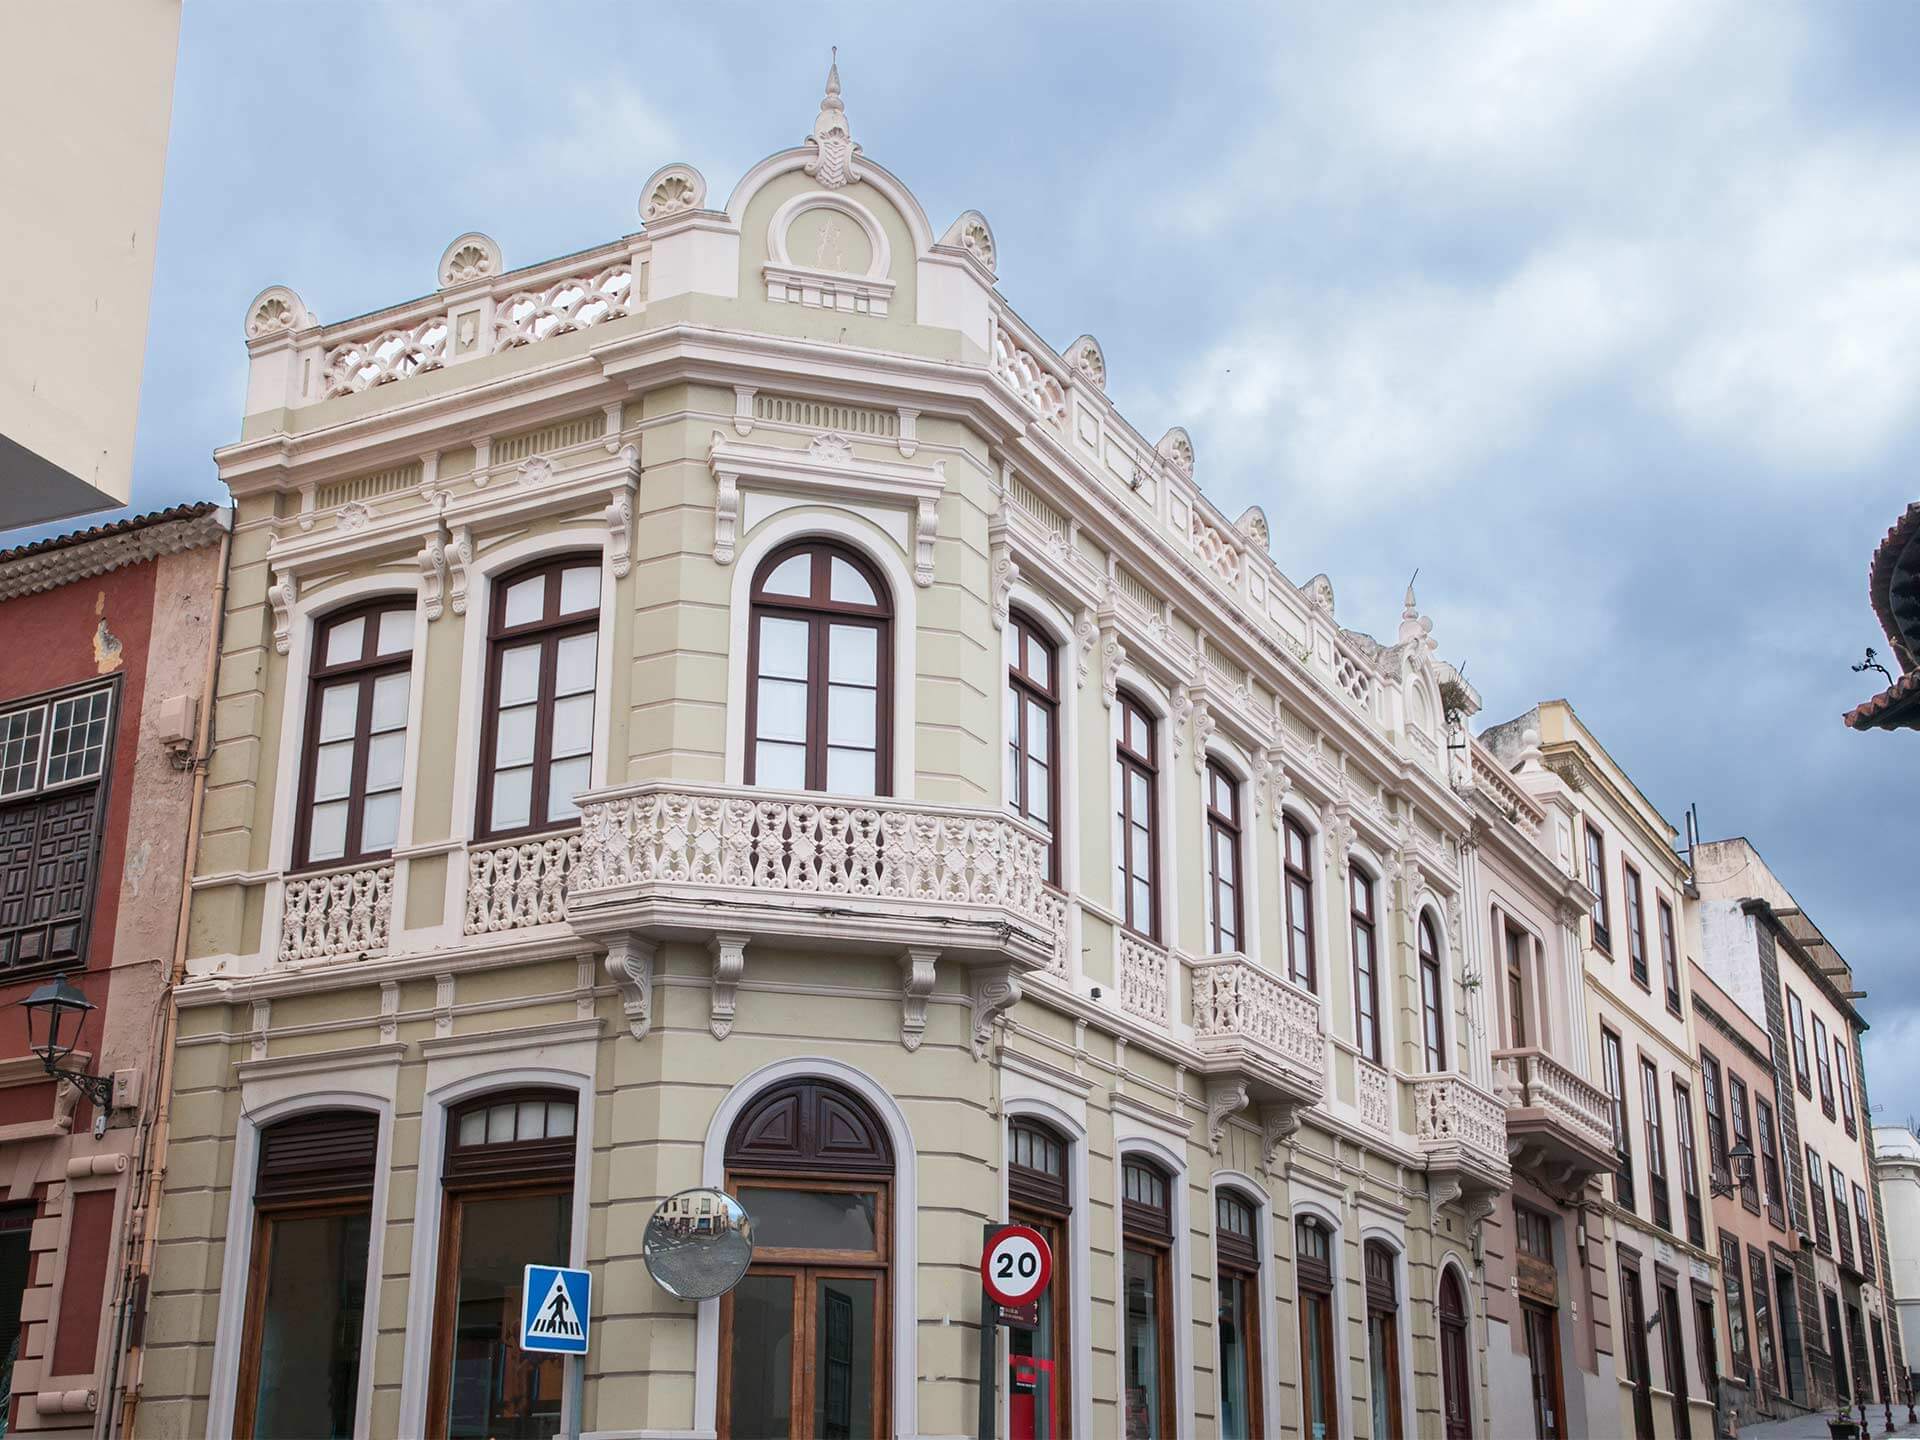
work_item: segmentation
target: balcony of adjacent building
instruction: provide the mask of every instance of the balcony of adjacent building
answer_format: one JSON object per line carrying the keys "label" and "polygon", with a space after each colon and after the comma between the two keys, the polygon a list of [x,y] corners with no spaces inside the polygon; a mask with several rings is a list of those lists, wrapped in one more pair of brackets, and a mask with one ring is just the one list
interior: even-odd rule
{"label": "balcony of adjacent building", "polygon": [[1494,1055],[1495,1089],[1506,1108],[1505,1122],[1514,1168],[1552,1193],[1571,1194],[1583,1188],[1592,1176],[1613,1170],[1616,1160],[1608,1099],[1603,1091],[1539,1048],[1497,1050]]}
{"label": "balcony of adjacent building", "polygon": [[1416,1139],[1426,1159],[1432,1202],[1438,1206],[1460,1198],[1484,1214],[1495,1196],[1511,1187],[1507,1109],[1500,1099],[1456,1072],[1416,1078],[1413,1082]]}

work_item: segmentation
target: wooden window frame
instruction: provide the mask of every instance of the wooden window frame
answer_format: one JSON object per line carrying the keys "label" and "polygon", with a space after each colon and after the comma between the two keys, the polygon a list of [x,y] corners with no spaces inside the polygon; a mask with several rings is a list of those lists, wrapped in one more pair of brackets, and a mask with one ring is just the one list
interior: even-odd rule
{"label": "wooden window frame", "polygon": [[1706,1118],[1709,1170],[1712,1180],[1717,1183],[1730,1176],[1723,1073],[1717,1058],[1703,1046],[1700,1051],[1703,1091],[1703,1106]]}
{"label": "wooden window frame", "polygon": [[1635,984],[1650,992],[1650,970],[1646,944],[1645,917],[1645,889],[1640,871],[1623,854],[1622,861],[1623,887],[1630,975]]}
{"label": "wooden window frame", "polygon": [[1600,1028],[1603,1065],[1603,1088],[1608,1094],[1615,1141],[1616,1165],[1614,1170],[1616,1203],[1631,1212],[1636,1210],[1636,1191],[1630,1131],[1627,1120],[1627,1105],[1625,1094],[1624,1046],[1619,1033],[1604,1025]]}
{"label": "wooden window frame", "polygon": [[[1203,774],[1207,844],[1208,926],[1213,954],[1245,953],[1247,938],[1245,931],[1245,894],[1246,872],[1241,823],[1239,819],[1241,782],[1218,760],[1210,756],[1205,759]],[[1234,874],[1231,890],[1231,934],[1222,920],[1222,892],[1225,887],[1220,872],[1220,860],[1223,849],[1231,858]],[[1223,810],[1215,802],[1218,791],[1225,789],[1229,808]]]}
{"label": "wooden window frame", "polygon": [[1826,1205],[1825,1178],[1822,1159],[1810,1144],[1805,1147],[1809,1200],[1809,1208],[1812,1213],[1816,1245],[1821,1252],[1831,1255],[1833,1251]]}
{"label": "wooden window frame", "polygon": [[1508,1042],[1512,1048],[1527,1048],[1531,1032],[1527,1015],[1526,998],[1532,935],[1496,910],[1496,923],[1500,931],[1502,962],[1505,984],[1502,992]]}
{"label": "wooden window frame", "polygon": [[[1404,1384],[1400,1362],[1399,1301],[1395,1271],[1395,1253],[1381,1241],[1369,1240],[1362,1247],[1362,1267],[1367,1316],[1367,1365],[1370,1391],[1373,1369],[1377,1358],[1384,1358],[1389,1401],[1387,1434],[1397,1439],[1404,1434],[1402,1389]],[[1373,1325],[1376,1318],[1384,1318],[1387,1328],[1387,1342],[1384,1357],[1375,1357],[1373,1343]]]}
{"label": "wooden window frame", "polygon": [[1662,958],[1666,1007],[1675,1016],[1683,1015],[1683,992],[1678,959],[1676,918],[1672,903],[1656,890],[1656,912]]}
{"label": "wooden window frame", "polygon": [[[1749,1090],[1744,1077],[1729,1070],[1727,1076],[1729,1109],[1731,1120],[1731,1139],[1736,1148],[1743,1144],[1757,1156],[1749,1106]],[[1740,1186],[1741,1203],[1751,1214],[1760,1214],[1762,1209],[1759,1195],[1756,1164],[1749,1169],[1748,1177]]]}
{"label": "wooden window frame", "polygon": [[1819,1084],[1819,1098],[1822,1112],[1829,1121],[1837,1118],[1832,1069],[1828,1051],[1826,1026],[1817,1014],[1811,1017],[1814,1058]]}
{"label": "wooden window frame", "polygon": [[1850,1182],[1860,1257],[1860,1271],[1869,1281],[1875,1278],[1874,1249],[1871,1231],[1871,1209],[1865,1189],[1857,1183]]}
{"label": "wooden window frame", "polygon": [[1747,1266],[1739,1237],[1730,1231],[1721,1231],[1718,1236],[1724,1295],[1729,1318],[1729,1352],[1736,1378],[1751,1386],[1754,1378],[1754,1361],[1751,1349],[1751,1326],[1747,1305]]}
{"label": "wooden window frame", "polygon": [[1790,986],[1786,990],[1788,1016],[1796,1081],[1803,1098],[1812,1099],[1813,1093],[1809,1060],[1805,1008],[1798,995]]}
{"label": "wooden window frame", "polygon": [[[415,598],[386,596],[342,609],[316,620],[313,629],[315,663],[310,671],[300,767],[292,871],[306,872],[358,866],[390,858],[393,847],[361,849],[374,688],[377,680],[396,673],[411,676],[414,636],[410,636],[407,650],[385,656],[378,655],[379,618],[389,613],[415,614]],[[310,858],[312,816],[320,746],[319,732],[323,692],[349,680],[358,688],[346,825],[347,847],[341,856],[318,860]],[[355,619],[364,620],[362,654],[352,660],[326,665],[328,638],[334,629]]]}
{"label": "wooden window frame", "polygon": [[[1443,1267],[1436,1309],[1440,1339],[1440,1366],[1442,1386],[1442,1422],[1446,1440],[1468,1440],[1473,1428],[1471,1318],[1460,1279],[1452,1267]],[[1448,1409],[1449,1403],[1457,1399],[1463,1408],[1458,1423]],[[1454,1382],[1456,1369],[1458,1373],[1458,1388]]]}
{"label": "wooden window frame", "polygon": [[[1159,1440],[1171,1440],[1179,1434],[1173,1347],[1175,1329],[1172,1254],[1174,1235],[1173,1202],[1177,1177],[1157,1163],[1138,1155],[1121,1154],[1122,1174],[1122,1332],[1121,1399],[1124,1420],[1125,1387],[1124,1334],[1124,1251],[1133,1250],[1149,1256],[1155,1266],[1156,1346],[1160,1408]],[[1156,1207],[1125,1197],[1125,1170],[1137,1168],[1156,1177],[1166,1198],[1164,1206]]]}
{"label": "wooden window frame", "polygon": [[1659,1074],[1656,1062],[1643,1054],[1638,1057],[1642,1081],[1644,1137],[1647,1151],[1647,1179],[1654,1223],[1669,1233],[1673,1232],[1671,1197],[1666,1168]]}
{"label": "wooden window frame", "polygon": [[[1115,751],[1117,801],[1120,826],[1118,868],[1122,883],[1114,906],[1124,928],[1157,945],[1160,937],[1160,888],[1159,771],[1157,758],[1159,729],[1156,717],[1130,691],[1120,690],[1117,699],[1121,707]],[[1144,878],[1134,871],[1131,838],[1134,824],[1131,777],[1137,774],[1146,781],[1148,873]],[[1128,714],[1137,716],[1147,741],[1147,754],[1128,744]],[[1134,883],[1142,877],[1148,882],[1148,914],[1143,919],[1134,913]]]}
{"label": "wooden window frame", "polygon": [[[1246,1364],[1246,1404],[1249,1436],[1265,1435],[1263,1349],[1264,1300],[1262,1295],[1259,1238],[1259,1205],[1246,1195],[1229,1187],[1215,1192],[1215,1227],[1217,1267],[1222,1277],[1230,1276],[1241,1284],[1243,1300],[1238,1318]],[[1253,1235],[1244,1240],[1221,1223],[1220,1211],[1229,1203],[1247,1210]]]}
{"label": "wooden window frame", "polygon": [[1851,1080],[1851,1068],[1847,1062],[1847,1055],[1841,1046],[1836,1032],[1833,1045],[1833,1061],[1841,1122],[1849,1138],[1858,1139],[1858,1133],[1854,1092]]}
{"label": "wooden window frame", "polygon": [[1606,870],[1604,837],[1592,821],[1583,821],[1584,835],[1586,883],[1596,896],[1589,914],[1591,944],[1612,959],[1611,913]]}
{"label": "wooden window frame", "polygon": [[1747,1248],[1747,1275],[1749,1300],[1753,1307],[1752,1323],[1753,1371],[1763,1389],[1776,1395],[1784,1392],[1782,1381],[1783,1348],[1780,1333],[1776,1331],[1773,1312],[1772,1273],[1765,1254],[1750,1244]]}
{"label": "wooden window frame", "polygon": [[[1071,1139],[1044,1122],[1023,1114],[1010,1119],[1007,1174],[1010,1222],[1029,1224],[1047,1236],[1055,1261],[1049,1286],[1054,1393],[1052,1411],[1057,1424],[1057,1440],[1071,1440],[1073,1380],[1072,1270],[1069,1246],[1072,1206],[1071,1183]],[[1014,1159],[1014,1133],[1022,1131],[1059,1150],[1061,1171],[1057,1176]]]}
{"label": "wooden window frame", "polygon": [[[1384,1064],[1385,1046],[1380,1000],[1379,975],[1381,964],[1375,915],[1378,881],[1359,864],[1350,862],[1348,868],[1348,887],[1350,934],[1354,988],[1354,1037],[1356,1049],[1373,1064]],[[1363,947],[1369,958],[1364,970],[1362,964]]]}
{"label": "wooden window frame", "polygon": [[1445,992],[1437,932],[1430,912],[1422,909],[1417,925],[1417,957],[1421,981],[1422,1037],[1426,1069],[1430,1073],[1441,1073],[1447,1070],[1447,1050],[1445,1028]]}
{"label": "wooden window frame", "polygon": [[[546,820],[549,811],[558,645],[564,640],[588,633],[596,635],[596,678],[606,637],[600,634],[601,604],[598,586],[591,607],[576,611],[560,611],[561,575],[564,570],[592,567],[598,575],[605,560],[596,552],[579,552],[547,558],[506,573],[492,583],[487,615],[485,688],[474,831],[476,841],[488,844],[576,828],[579,819]],[[538,642],[540,657],[527,825],[495,829],[493,817],[500,687],[505,652]],[[546,581],[541,619],[509,627],[504,623],[507,595],[512,586],[541,575]],[[597,682],[593,709],[596,735],[602,718]]]}
{"label": "wooden window frame", "polygon": [[[875,797],[893,795],[893,761],[894,695],[892,635],[895,614],[891,591],[876,565],[854,548],[815,536],[778,547],[761,560],[750,585],[746,678],[744,784],[756,785],[761,619],[769,616],[804,623],[808,630],[807,718],[805,736],[805,792],[832,793],[827,785],[830,636],[834,625],[859,626],[876,630]],[[782,564],[799,554],[811,555],[808,597],[767,594],[763,586]],[[851,565],[871,587],[877,602],[871,606],[831,599],[831,561],[837,558]]]}
{"label": "wooden window frame", "polygon": [[1785,1194],[1781,1164],[1776,1115],[1772,1106],[1765,1097],[1755,1096],[1756,1144],[1758,1163],[1761,1174],[1762,1199],[1771,1223],[1776,1227],[1784,1230],[1786,1226]]}
{"label": "wooden window frame", "polygon": [[[1343,1404],[1338,1378],[1344,1352],[1338,1348],[1338,1327],[1334,1309],[1335,1287],[1333,1257],[1336,1234],[1316,1217],[1304,1216],[1295,1220],[1295,1270],[1301,1369],[1301,1385],[1298,1408],[1304,1430],[1309,1412],[1307,1369],[1310,1357],[1307,1323],[1309,1307],[1305,1302],[1309,1294],[1317,1303],[1317,1314],[1322,1317],[1320,1383],[1326,1396],[1332,1423],[1322,1440],[1340,1440],[1340,1420]],[[1300,1242],[1304,1232],[1309,1230],[1325,1239],[1327,1257],[1308,1254]]]}
{"label": "wooden window frame", "polygon": [[1849,1269],[1856,1269],[1852,1237],[1852,1226],[1849,1214],[1847,1179],[1839,1166],[1828,1161],[1828,1192],[1833,1198],[1833,1225],[1840,1264]]}
{"label": "wooden window frame", "polygon": [[[1289,979],[1295,984],[1317,995],[1317,951],[1312,836],[1290,813],[1282,821],[1282,848],[1285,914],[1288,940]],[[1296,896],[1305,925],[1296,927],[1293,919]],[[1298,863],[1293,853],[1296,840],[1299,851]]]}
{"label": "wooden window frame", "polygon": [[[1046,880],[1055,886],[1061,884],[1061,822],[1059,648],[1024,612],[1014,608],[1008,616],[1014,652],[1008,673],[1008,686],[1016,700],[1012,731],[1008,738],[1016,760],[1008,803],[1014,814],[1047,831]],[[1028,704],[1038,705],[1048,716],[1047,754],[1042,757],[1048,776],[1047,814],[1052,818],[1044,824],[1034,818],[1027,762],[1035,753],[1028,726]],[[1047,655],[1049,683],[1043,686],[1032,674],[1029,657],[1036,647]]]}
{"label": "wooden window frame", "polygon": [[1702,1248],[1705,1244],[1705,1224],[1703,1199],[1699,1184],[1697,1143],[1692,1124],[1691,1095],[1689,1087],[1677,1075],[1672,1079],[1676,1145],[1681,1173],[1681,1185],[1689,1243]]}

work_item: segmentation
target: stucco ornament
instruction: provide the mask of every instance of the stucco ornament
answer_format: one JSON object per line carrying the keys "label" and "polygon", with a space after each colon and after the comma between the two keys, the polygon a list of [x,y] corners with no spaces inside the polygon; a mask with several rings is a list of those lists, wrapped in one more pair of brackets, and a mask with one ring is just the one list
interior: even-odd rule
{"label": "stucco ornament", "polygon": [[1236,523],[1236,530],[1259,546],[1263,551],[1270,550],[1270,541],[1271,537],[1269,524],[1262,508],[1257,505],[1248,507]]}
{"label": "stucco ornament", "polygon": [[443,253],[437,271],[439,287],[446,289],[499,275],[504,267],[501,248],[491,237],[479,232],[469,232],[452,241]]}
{"label": "stucco ornament", "polygon": [[1097,340],[1090,335],[1082,335],[1067,350],[1068,362],[1098,390],[1104,391],[1107,383],[1107,368],[1103,352]]}
{"label": "stucco ornament", "polygon": [[1195,457],[1191,440],[1183,427],[1175,426],[1167,431],[1156,446],[1156,451],[1174,471],[1186,478],[1191,479],[1194,473]]}
{"label": "stucco ornament", "polygon": [[805,162],[803,169],[827,189],[836,189],[861,179],[862,175],[854,161],[861,148],[851,140],[850,130],[841,96],[841,85],[837,67],[837,47],[834,47],[823,100],[808,142],[816,151],[815,157]]}
{"label": "stucco ornament", "polygon": [[643,223],[653,223],[674,215],[701,208],[706,200],[706,183],[699,171],[690,165],[675,163],[663,167],[651,177],[641,192],[640,213]]}
{"label": "stucco ornament", "polygon": [[296,293],[284,286],[271,286],[261,292],[247,307],[245,327],[245,339],[256,340],[280,332],[290,332],[309,328],[317,322]]}
{"label": "stucco ornament", "polygon": [[987,219],[977,210],[968,210],[960,215],[943,235],[941,244],[961,249],[981,265],[990,275],[996,273],[997,259],[997,246]]}
{"label": "stucco ornament", "polygon": [[1335,602],[1334,589],[1330,579],[1324,572],[1316,575],[1302,587],[1302,591],[1311,602],[1331,617],[1335,611]]}

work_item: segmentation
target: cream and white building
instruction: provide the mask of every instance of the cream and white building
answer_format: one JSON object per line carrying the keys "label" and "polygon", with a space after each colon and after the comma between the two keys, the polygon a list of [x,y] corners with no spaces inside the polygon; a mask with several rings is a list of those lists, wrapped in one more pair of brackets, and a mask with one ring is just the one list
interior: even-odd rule
{"label": "cream and white building", "polygon": [[[1478,702],[1436,651],[1412,596],[1390,644],[1342,626],[1327,577],[1296,585],[1270,559],[1266,515],[1221,513],[1178,423],[1152,441],[1107,399],[1108,356],[1089,334],[1057,348],[1033,333],[995,288],[1001,257],[979,211],[936,226],[904,184],[853,142],[835,74],[809,136],[715,194],[691,165],[666,165],[640,191],[642,230],[583,253],[514,269],[484,234],[454,239],[427,295],[333,326],[275,285],[244,316],[250,373],[241,437],[216,457],[237,504],[217,722],[180,1012],[173,1129],[138,1417],[148,1434],[336,1434],[959,1435],[975,1424],[981,1224],[1013,1215],[1047,1230],[1058,1261],[1048,1299],[997,1343],[1052,1377],[1034,1401],[1047,1435],[1486,1435],[1491,1430],[1480,1226],[1511,1179],[1470,840],[1479,784],[1462,728]],[[702,1183],[731,1188],[756,1218],[756,1265],[726,1300],[685,1304],[654,1286],[639,1255],[644,1222],[665,1196]],[[519,1267],[530,1261],[583,1263],[596,1276],[590,1355],[577,1371],[517,1350]],[[1641,1046],[1676,1080],[1689,1061],[1653,1015]],[[1649,858],[1647,906],[1675,885]],[[1548,903],[1585,893],[1540,874]]]}

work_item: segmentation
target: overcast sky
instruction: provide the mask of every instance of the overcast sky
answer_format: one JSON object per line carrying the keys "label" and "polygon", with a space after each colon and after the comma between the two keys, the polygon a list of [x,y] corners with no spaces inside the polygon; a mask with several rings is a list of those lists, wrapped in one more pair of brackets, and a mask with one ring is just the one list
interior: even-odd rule
{"label": "overcast sky", "polygon": [[428,292],[445,242],[477,227],[521,265],[635,231],[639,186],[661,163],[692,162],[722,198],[748,166],[810,130],[831,42],[837,44],[854,138],[917,192],[936,230],[976,206],[996,229],[1002,293],[1056,347],[1086,330],[1102,340],[1116,402],[1149,439],[1178,422],[1194,437],[1198,479],[1229,515],[1263,504],[1279,564],[1297,582],[1329,572],[1343,623],[1390,637],[1411,571],[1444,657],[1465,665],[1492,722],[1564,695],[1674,823],[1697,801],[1707,837],[1750,836],[1869,989],[1868,1079],[1880,1122],[1920,1112],[1920,989],[1914,982],[1920,733],[1853,735],[1838,716],[1878,687],[1847,668],[1879,634],[1865,596],[1870,551],[1920,486],[1920,7],[1691,3],[1369,8],[1317,4],[1206,15],[1167,5],[802,7],[773,12],[723,6],[275,5],[194,0],[184,19],[136,465],[136,508],[221,495],[209,452],[236,437],[244,386],[243,307],[266,283],[288,283],[327,321]]}

